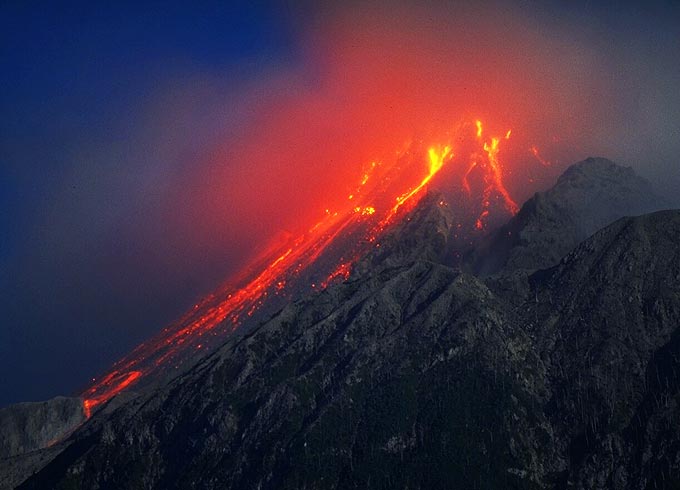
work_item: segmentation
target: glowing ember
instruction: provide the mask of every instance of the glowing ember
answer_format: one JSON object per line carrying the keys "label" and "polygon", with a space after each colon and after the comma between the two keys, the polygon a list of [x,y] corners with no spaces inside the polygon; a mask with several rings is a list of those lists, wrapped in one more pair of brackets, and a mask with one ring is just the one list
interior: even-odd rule
{"label": "glowing ember", "polygon": [[[469,133],[470,124],[462,125],[458,131],[446,141],[424,148],[413,145],[398,153],[392,162],[372,162],[362,173],[357,185],[338,190],[346,197],[345,204],[338,209],[325,209],[320,220],[299,236],[276,245],[258,265],[250,268],[253,273],[205,298],[174,325],[165,329],[156,337],[144,343],[115,365],[107,375],[92,384],[83,394],[85,414],[89,417],[95,409],[122,391],[146,378],[165,375],[199,352],[207,353],[216,348],[232,332],[266,305],[271,309],[304,290],[328,287],[332,282],[349,279],[353,265],[373,247],[379,247],[379,237],[420,199],[435,176],[448,169],[470,201],[475,202],[472,181],[481,183],[481,193],[476,204],[479,214],[475,223],[476,228],[483,229],[493,209],[492,201],[497,198],[506,212],[514,214],[518,208],[505,186],[503,168],[499,159],[501,138],[494,137],[484,142],[482,121],[476,120],[473,134]],[[463,142],[475,145],[474,151],[454,152],[454,145],[464,146]],[[509,140],[511,133],[508,129],[503,140]]]}
{"label": "glowing ember", "polygon": [[538,161],[544,166],[551,166],[551,162],[546,160],[545,159],[541,157],[539,150],[534,144],[533,146],[531,146],[529,150],[531,153],[536,159]]}
{"label": "glowing ember", "polygon": [[[87,418],[91,417],[92,409],[110,398],[109,394],[110,390],[116,393],[120,392],[133,383],[143,374],[139,371],[130,371],[130,372],[116,376],[115,372],[108,375],[102,382],[112,389],[92,398],[86,398],[83,403],[84,412]],[[87,395],[88,392],[84,393]]]}
{"label": "glowing ember", "polygon": [[324,282],[322,282],[322,287],[324,289],[336,279],[340,277],[345,280],[349,279],[352,265],[352,261],[340,263],[334,271],[330,273]]}
{"label": "glowing ember", "polygon": [[358,206],[354,208],[354,212],[363,215],[370,215],[375,214],[375,208],[372,206],[360,207]]}

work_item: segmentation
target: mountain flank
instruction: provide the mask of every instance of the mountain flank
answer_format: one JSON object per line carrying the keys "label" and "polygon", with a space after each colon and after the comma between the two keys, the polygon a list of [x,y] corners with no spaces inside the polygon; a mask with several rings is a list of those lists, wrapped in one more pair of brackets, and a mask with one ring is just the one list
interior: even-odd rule
{"label": "mountain flank", "polygon": [[485,275],[522,270],[532,271],[553,266],[579,243],[603,227],[624,216],[634,216],[668,208],[668,202],[656,194],[648,181],[637,175],[630,167],[623,167],[603,158],[589,158],[568,168],[552,188],[544,192],[538,192],[524,204],[517,215],[490,236],[467,257],[469,269],[475,274]]}
{"label": "mountain flank", "polygon": [[[647,489],[680,487],[680,212],[668,210],[627,218],[663,204],[633,172],[602,159],[589,159],[569,169],[552,189],[528,201],[517,216],[468,258],[469,269],[448,266],[453,211],[439,196],[429,195],[360,262],[348,280],[290,303],[252,331],[231,337],[224,345],[170,382],[115,401],[53,447],[32,453],[45,459],[24,460],[23,474],[13,476],[21,488],[233,488],[384,488]],[[503,253],[502,260],[490,260],[494,245]],[[585,197],[596,199],[591,214]]]}

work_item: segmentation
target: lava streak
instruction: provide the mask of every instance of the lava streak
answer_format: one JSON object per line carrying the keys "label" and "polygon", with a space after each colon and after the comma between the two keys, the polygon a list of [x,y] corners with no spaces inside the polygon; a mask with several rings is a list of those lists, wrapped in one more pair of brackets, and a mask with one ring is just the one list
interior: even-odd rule
{"label": "lava streak", "polygon": [[417,186],[401,195],[396,198],[396,203],[382,222],[382,224],[388,223],[396,214],[402,205],[420,193],[422,190],[441,169],[446,159],[453,157],[450,146],[444,146],[444,148],[440,150],[433,148],[429,148],[428,152],[429,162],[429,172]]}
{"label": "lava streak", "polygon": [[[503,171],[498,157],[499,151],[500,138],[496,137],[492,137],[490,141],[483,143],[483,149],[487,156],[486,163],[487,172],[485,172],[484,178],[485,184],[482,195],[482,210],[476,221],[476,228],[482,230],[485,226],[486,220],[490,213],[491,197],[494,193],[499,194],[506,209],[512,214],[516,214],[518,210],[517,204],[511,197],[505,186],[503,178]],[[479,141],[482,141],[482,122],[477,119],[476,124],[477,129],[476,136]],[[464,185],[469,192],[468,176],[473,167],[471,167],[465,175]],[[506,140],[510,138],[511,130],[507,130],[505,137]]]}
{"label": "lava streak", "polygon": [[92,409],[96,407],[110,398],[111,393],[119,393],[137,380],[142,375],[141,371],[132,371],[120,373],[114,372],[109,374],[102,382],[110,388],[98,394],[91,389],[85,392],[84,396],[92,395],[92,397],[84,399],[83,404],[84,412],[87,418],[91,417]]}
{"label": "lava streak", "polygon": [[[518,208],[504,184],[504,174],[500,159],[500,138],[483,139],[483,123],[478,120],[473,124],[463,124],[446,139],[425,147],[421,142],[412,144],[390,160],[373,161],[349,189],[337,189],[345,193],[344,204],[337,209],[325,209],[318,221],[296,237],[278,242],[239,279],[208,296],[177,322],[137,348],[113,366],[112,370],[82,393],[85,414],[89,417],[100,406],[122,391],[145,380],[160,379],[179,369],[197,355],[204,355],[215,349],[238,327],[255,325],[296,296],[312,289],[325,288],[336,281],[347,280],[358,260],[380,244],[381,236],[416,204],[437,176],[444,173],[448,175],[447,187],[453,182],[450,192],[464,194],[477,210],[476,227],[482,229],[493,210],[492,199],[500,200],[506,213],[515,214]],[[477,196],[473,191],[473,182],[483,187]],[[456,152],[456,144],[466,148]],[[504,141],[511,136],[507,130]]]}

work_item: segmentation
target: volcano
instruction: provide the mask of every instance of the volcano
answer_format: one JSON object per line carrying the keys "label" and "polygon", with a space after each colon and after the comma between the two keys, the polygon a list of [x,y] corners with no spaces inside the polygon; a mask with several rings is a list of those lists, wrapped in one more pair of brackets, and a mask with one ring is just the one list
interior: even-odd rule
{"label": "volcano", "polygon": [[588,159],[569,168],[552,188],[518,206],[507,189],[502,147],[512,138],[510,130],[486,139],[482,121],[466,122],[447,140],[429,146],[415,141],[391,161],[370,162],[347,197],[345,208],[325,210],[320,220],[306,231],[274,245],[237,278],[194,307],[185,317],[133,351],[83,392],[78,403],[58,401],[64,416],[46,424],[50,406],[11,407],[0,414],[7,442],[0,467],[4,485],[30,488],[662,488],[680,480],[680,435],[676,423],[680,392],[678,326],[680,322],[680,211],[651,212],[666,206],[643,178],[605,159]]}
{"label": "volcano", "polygon": [[301,234],[276,243],[238,277],[199,303],[180,320],[163,331],[155,338],[141,345],[82,393],[86,417],[121,391],[135,385],[145,385],[163,379],[208,354],[235,330],[247,331],[292,299],[314,290],[322,290],[338,280],[347,280],[359,260],[373,250],[381,247],[383,238],[417,203],[436,178],[449,190],[440,201],[440,206],[453,206],[456,210],[447,226],[454,238],[451,247],[451,261],[480,237],[490,224],[516,214],[519,208],[505,187],[503,166],[499,156],[502,143],[510,139],[511,131],[506,131],[503,137],[485,136],[482,120],[463,122],[436,143],[428,146],[421,141],[410,143],[389,160],[371,162],[350,188],[341,208],[325,209],[318,221]]}

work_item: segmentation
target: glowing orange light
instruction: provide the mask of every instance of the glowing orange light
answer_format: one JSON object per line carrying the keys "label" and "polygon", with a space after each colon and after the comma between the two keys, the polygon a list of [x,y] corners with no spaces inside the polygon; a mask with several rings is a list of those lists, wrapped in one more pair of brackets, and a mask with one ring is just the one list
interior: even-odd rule
{"label": "glowing orange light", "polygon": [[487,183],[483,191],[482,201],[483,205],[483,210],[478,219],[476,225],[477,229],[483,229],[485,220],[489,215],[488,210],[490,203],[491,194],[495,191],[502,197],[505,208],[512,214],[516,214],[519,208],[508,192],[503,181],[503,172],[498,158],[500,138],[493,137],[490,143],[483,143],[483,149],[487,155],[488,167],[490,171],[486,177]]}
{"label": "glowing orange light", "polygon": [[484,210],[481,214],[476,221],[475,226],[478,230],[482,230],[484,227],[484,221],[488,216],[490,214],[488,210]]}
{"label": "glowing orange light", "polygon": [[397,202],[392,209],[392,213],[385,219],[387,220],[391,219],[402,205],[420,192],[428,183],[436,173],[440,171],[446,158],[451,158],[453,155],[449,146],[445,146],[442,150],[438,151],[434,148],[430,148],[428,151],[429,163],[429,173],[423,179],[420,184],[410,191],[396,198]]}
{"label": "glowing orange light", "polygon": [[474,159],[469,165],[465,173],[464,173],[462,181],[463,187],[468,195],[472,194],[471,193],[471,190],[469,182],[469,177],[473,169],[477,166],[477,163]]}
{"label": "glowing orange light", "polygon": [[529,150],[536,159],[544,166],[551,166],[551,162],[546,160],[541,157],[539,150],[534,144],[533,146],[531,146]]}
{"label": "glowing orange light", "polygon": [[[188,353],[207,352],[222,336],[227,335],[274,298],[287,297],[300,286],[301,277],[311,277],[305,287],[315,289],[324,288],[338,278],[349,279],[353,265],[370,249],[380,246],[379,238],[394,222],[398,211],[407,204],[415,205],[433,178],[450,162],[463,165],[462,185],[470,199],[474,198],[469,181],[473,172],[480,174],[483,187],[479,203],[481,211],[475,223],[475,228],[483,229],[488,218],[493,194],[500,196],[507,211],[517,213],[517,206],[510,196],[503,182],[503,170],[499,160],[499,137],[483,142],[482,121],[476,120],[476,143],[479,148],[470,155],[469,160],[454,155],[450,141],[430,147],[424,152],[414,150],[415,146],[399,152],[393,161],[382,162],[374,161],[361,172],[361,176],[340,208],[325,208],[319,221],[298,236],[277,244],[261,257],[251,274],[244,274],[236,286],[224,287],[197,304],[173,326],[163,329],[158,336],[141,345],[125,358],[114,365],[107,375],[97,379],[83,394],[83,408],[88,417],[101,405],[123,390],[162,369],[177,369]],[[356,244],[343,249],[342,256],[333,255],[329,262],[316,262],[337,244],[337,239],[356,235]],[[328,264],[315,276],[304,276],[311,264]]]}
{"label": "glowing orange light", "polygon": [[340,277],[344,280],[347,280],[350,276],[351,268],[353,261],[339,263],[338,267],[329,274],[325,281],[323,281],[321,285],[324,289],[328,287],[328,285],[336,279]]}
{"label": "glowing orange light", "polygon": [[510,196],[502,180],[502,171],[498,159],[498,148],[499,140],[496,138],[492,138],[492,142],[491,147],[484,143],[484,150],[487,151],[492,172],[492,178],[496,189],[504,199],[506,207],[511,214],[516,214],[518,210],[518,206]]}
{"label": "glowing orange light", "polygon": [[122,391],[138,379],[143,374],[139,371],[132,371],[123,375],[116,376],[110,375],[107,377],[110,384],[110,389],[102,395],[91,398],[85,398],[83,402],[83,407],[86,418],[90,418],[93,408],[111,398]]}

